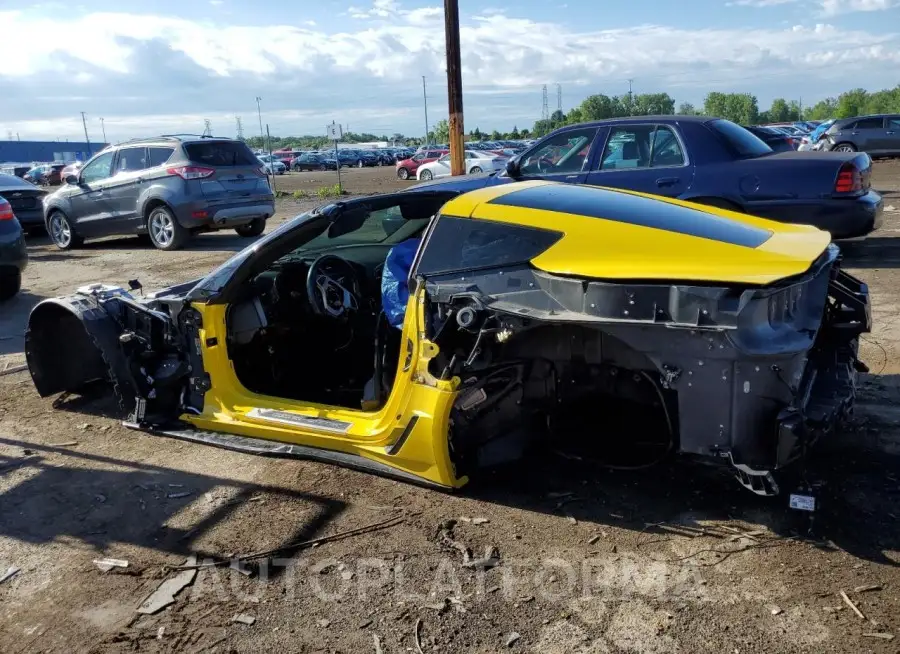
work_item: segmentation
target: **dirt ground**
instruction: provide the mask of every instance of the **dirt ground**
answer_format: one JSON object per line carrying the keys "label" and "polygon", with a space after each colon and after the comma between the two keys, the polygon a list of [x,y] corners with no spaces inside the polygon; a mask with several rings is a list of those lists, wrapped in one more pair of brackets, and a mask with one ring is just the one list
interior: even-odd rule
{"label": "dirt ground", "polygon": [[[147,289],[198,276],[248,243],[232,233],[204,235],[181,252],[161,253],[133,238],[108,239],[72,253],[57,252],[43,239],[32,240],[23,294],[0,310],[0,391],[0,579],[10,567],[19,572],[0,582],[0,652],[236,652],[447,653],[532,652],[540,654],[820,652],[897,652],[900,642],[900,162],[876,163],[875,185],[891,208],[884,227],[870,238],[845,245],[847,266],[871,285],[875,328],[863,343],[863,359],[870,367],[853,422],[818,450],[808,476],[818,487],[820,507],[814,518],[787,509],[785,499],[757,499],[728,478],[675,461],[643,472],[616,472],[554,457],[487,476],[453,496],[322,464],[250,456],[131,431],[122,426],[109,397],[40,399],[26,371],[14,371],[24,361],[22,331],[31,305],[95,280],[119,284],[138,277]],[[135,612],[138,606],[193,553],[203,559],[258,552],[391,519],[401,519],[384,528],[253,563],[247,570],[203,569],[168,607],[152,616]],[[351,193],[383,192],[403,186],[391,168],[344,172],[344,183]],[[438,535],[441,523],[456,520],[450,535],[480,557],[492,548],[501,564],[487,571],[463,567],[461,554]],[[278,188],[311,190],[334,182],[334,173],[300,173],[277,178]],[[280,200],[276,223],[316,204],[309,201]],[[106,557],[128,560],[128,567],[101,571],[93,561]],[[252,625],[232,621],[242,613]]]}

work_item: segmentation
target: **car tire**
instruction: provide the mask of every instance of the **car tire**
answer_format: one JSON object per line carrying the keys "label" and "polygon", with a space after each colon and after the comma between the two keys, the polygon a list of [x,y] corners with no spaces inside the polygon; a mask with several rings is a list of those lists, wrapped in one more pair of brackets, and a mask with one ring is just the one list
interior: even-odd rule
{"label": "car tire", "polygon": [[147,219],[147,230],[152,243],[158,250],[171,251],[182,248],[190,238],[190,231],[181,225],[168,207],[161,205],[151,209]]}
{"label": "car tire", "polygon": [[62,212],[57,210],[51,213],[48,219],[48,232],[51,239],[58,249],[63,250],[68,250],[79,247],[83,244],[83,238],[78,235],[72,227],[66,215]]}
{"label": "car tire", "polygon": [[13,298],[19,291],[21,287],[21,272],[18,270],[14,270],[13,272],[5,274],[0,274],[0,301],[5,301]]}
{"label": "car tire", "polygon": [[475,174],[483,172],[481,168],[478,166],[474,166],[470,169],[469,174]]}
{"label": "car tire", "polygon": [[831,150],[834,152],[856,152],[857,148],[851,143],[839,143]]}
{"label": "car tire", "polygon": [[419,179],[423,181],[429,181],[433,179],[433,175],[430,170],[423,170],[419,175]]}
{"label": "car tire", "polygon": [[357,167],[360,168],[364,167],[364,163],[362,160],[358,160],[357,163]]}
{"label": "car tire", "polygon": [[260,235],[265,231],[266,222],[264,218],[257,218],[244,225],[235,228],[235,231],[239,236],[247,238],[255,237]]}
{"label": "car tire", "polygon": [[409,170],[404,167],[398,168],[397,174],[398,178],[402,180],[408,180],[410,176]]}

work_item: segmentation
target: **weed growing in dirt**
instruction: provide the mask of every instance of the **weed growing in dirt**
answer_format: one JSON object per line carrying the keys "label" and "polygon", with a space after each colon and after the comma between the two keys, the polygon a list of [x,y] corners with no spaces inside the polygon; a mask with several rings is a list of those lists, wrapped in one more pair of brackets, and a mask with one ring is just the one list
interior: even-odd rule
{"label": "weed growing in dirt", "polygon": [[347,191],[338,184],[320,187],[314,191],[298,190],[292,192],[288,191],[278,191],[276,194],[277,197],[291,197],[296,200],[315,198],[324,199],[346,195]]}

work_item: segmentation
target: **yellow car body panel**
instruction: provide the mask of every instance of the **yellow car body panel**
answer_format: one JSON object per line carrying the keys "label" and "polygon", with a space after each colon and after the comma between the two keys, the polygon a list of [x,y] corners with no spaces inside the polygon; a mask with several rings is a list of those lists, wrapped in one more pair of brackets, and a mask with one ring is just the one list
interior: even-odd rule
{"label": "yellow car body panel", "polygon": [[772,234],[763,244],[753,248],[613,219],[496,203],[506,196],[514,196],[528,189],[543,187],[557,187],[560,194],[572,193],[567,185],[542,181],[533,181],[492,187],[465,194],[444,205],[443,214],[551,229],[563,233],[563,238],[530,262],[538,269],[551,273],[597,279],[620,280],[671,280],[723,282],[745,284],[766,284],[805,272],[831,241],[830,234],[811,226],[781,223],[726,210],[634,192],[606,189],[618,194],[625,194],[654,201],[656,210],[674,207],[699,210],[720,220],[726,220],[768,231]]}
{"label": "yellow car body panel", "polygon": [[[386,465],[435,485],[450,488],[460,487],[468,481],[465,477],[457,478],[450,458],[447,431],[450,410],[456,397],[457,380],[441,381],[430,376],[426,367],[438,350],[433,344],[416,338],[423,316],[423,292],[419,292],[417,301],[409,301],[403,331],[403,342],[412,348],[409,369],[400,366],[388,401],[380,410],[369,412],[256,394],[245,388],[237,378],[226,348],[226,306],[196,303],[192,306],[201,314],[204,326],[200,332],[204,366],[210,377],[211,389],[205,394],[203,411],[199,415],[185,414],[181,418],[198,428],[346,453]],[[251,415],[258,409],[279,411],[294,415],[350,423],[349,429],[342,433],[288,424]],[[415,420],[407,435],[404,430],[414,416]],[[398,446],[393,455],[387,451]],[[401,357],[408,356],[405,348]]]}

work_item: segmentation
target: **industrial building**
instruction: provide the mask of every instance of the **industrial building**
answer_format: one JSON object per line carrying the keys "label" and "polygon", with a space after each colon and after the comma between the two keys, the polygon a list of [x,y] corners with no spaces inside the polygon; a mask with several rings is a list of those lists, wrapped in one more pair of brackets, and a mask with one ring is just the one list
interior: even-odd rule
{"label": "industrial building", "polygon": [[0,142],[0,163],[55,162],[85,161],[108,145],[104,143],[94,143],[59,141],[28,141],[9,140]]}

